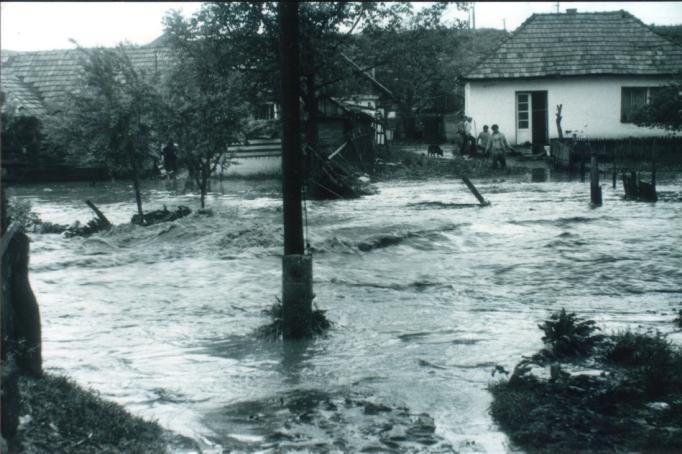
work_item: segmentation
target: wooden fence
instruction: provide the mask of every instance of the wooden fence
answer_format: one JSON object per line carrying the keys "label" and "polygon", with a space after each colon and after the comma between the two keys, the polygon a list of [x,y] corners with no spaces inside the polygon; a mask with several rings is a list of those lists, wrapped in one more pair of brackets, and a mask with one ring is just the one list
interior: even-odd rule
{"label": "wooden fence", "polygon": [[583,161],[589,161],[592,154],[595,154],[600,162],[627,161],[650,161],[654,159],[660,163],[682,163],[682,137],[673,137],[639,138],[611,139],[552,139],[550,143],[550,152],[556,164],[562,167],[572,167]]}

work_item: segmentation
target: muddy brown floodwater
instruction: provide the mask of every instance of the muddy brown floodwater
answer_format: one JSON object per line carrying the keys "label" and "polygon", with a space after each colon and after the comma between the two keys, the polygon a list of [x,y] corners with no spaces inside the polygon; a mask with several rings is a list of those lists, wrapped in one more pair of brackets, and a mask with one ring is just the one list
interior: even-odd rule
{"label": "muddy brown floodwater", "polygon": [[[253,331],[268,321],[261,312],[279,296],[282,245],[281,196],[277,180],[215,182],[207,203],[215,212],[214,217],[195,216],[147,228],[125,225],[87,239],[32,234],[31,281],[42,310],[45,367],[67,375],[138,415],[158,420],[162,426],[195,439],[204,452],[371,452],[501,452],[514,450],[487,413],[491,398],[486,388],[495,364],[511,369],[523,355],[535,352],[542,345],[536,324],[561,307],[593,319],[608,330],[643,327],[672,332],[673,310],[682,304],[682,176],[659,174],[659,203],[623,201],[622,190],[604,186],[604,206],[596,209],[589,206],[589,185],[557,175],[542,183],[529,171],[526,175],[474,182],[492,206],[480,208],[463,184],[449,179],[379,183],[379,194],[355,200],[307,202],[309,241],[313,250],[315,302],[335,324],[327,337],[288,345],[259,340]],[[71,183],[12,187],[9,195],[30,201],[43,220],[62,224],[92,217],[83,200],[92,199],[113,223],[126,224],[135,210],[131,190],[127,182],[94,186]],[[199,199],[163,182],[147,182],[144,203],[149,209],[184,204],[196,209]]]}

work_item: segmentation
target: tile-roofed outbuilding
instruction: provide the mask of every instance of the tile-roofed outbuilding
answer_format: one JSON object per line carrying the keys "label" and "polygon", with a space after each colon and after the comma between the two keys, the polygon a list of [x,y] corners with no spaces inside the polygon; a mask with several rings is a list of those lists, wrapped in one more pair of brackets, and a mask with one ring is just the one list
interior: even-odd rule
{"label": "tile-roofed outbuilding", "polygon": [[[11,74],[25,86],[30,86],[43,103],[44,112],[48,111],[76,87],[82,74],[82,68],[81,63],[82,53],[76,49],[62,50],[19,52],[9,52],[3,51],[2,60],[2,76],[0,80],[3,92],[12,93],[17,87],[13,78],[5,77],[5,73]],[[168,65],[171,55],[167,48],[142,46],[128,49],[128,54],[133,64],[136,68],[150,72],[164,69]]]}
{"label": "tile-roofed outbuilding", "polygon": [[682,72],[682,48],[657,34],[630,13],[621,10],[613,12],[533,14],[505,41],[491,54],[484,59],[465,76],[469,80],[500,79],[593,75],[668,75]]}

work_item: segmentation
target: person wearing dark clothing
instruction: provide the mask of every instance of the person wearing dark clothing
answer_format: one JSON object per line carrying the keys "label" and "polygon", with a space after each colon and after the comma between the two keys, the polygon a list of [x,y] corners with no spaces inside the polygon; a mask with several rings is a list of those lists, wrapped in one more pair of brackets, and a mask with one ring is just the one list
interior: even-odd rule
{"label": "person wearing dark clothing", "polygon": [[165,147],[162,150],[164,168],[168,174],[177,172],[177,150],[173,142],[169,141]]}

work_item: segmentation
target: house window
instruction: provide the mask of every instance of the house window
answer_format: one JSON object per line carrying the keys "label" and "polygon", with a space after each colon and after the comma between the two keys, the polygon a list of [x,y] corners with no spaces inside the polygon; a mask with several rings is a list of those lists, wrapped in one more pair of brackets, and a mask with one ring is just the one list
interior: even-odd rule
{"label": "house window", "polygon": [[621,122],[624,123],[632,123],[635,113],[651,102],[651,98],[652,96],[658,88],[656,87],[622,87]]}
{"label": "house window", "polygon": [[529,129],[529,117],[530,95],[527,93],[518,93],[517,96],[517,129]]}
{"label": "house window", "polygon": [[269,102],[261,104],[257,107],[256,115],[256,119],[261,120],[270,120],[279,118],[278,106],[275,103]]}

